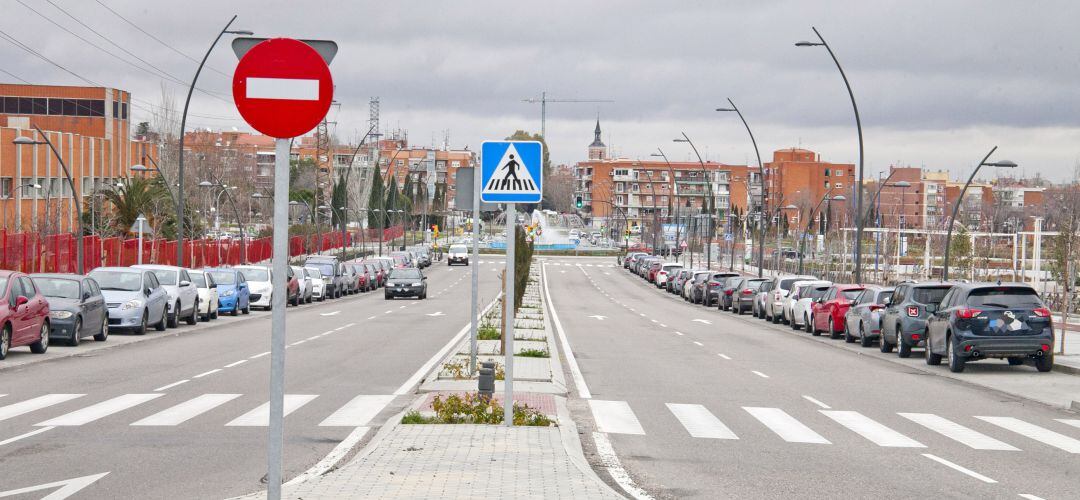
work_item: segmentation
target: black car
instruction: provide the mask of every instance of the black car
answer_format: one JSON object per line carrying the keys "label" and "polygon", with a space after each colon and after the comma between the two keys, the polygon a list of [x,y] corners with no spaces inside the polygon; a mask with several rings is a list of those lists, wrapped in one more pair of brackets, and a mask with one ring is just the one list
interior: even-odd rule
{"label": "black car", "polygon": [[938,306],[927,306],[932,314],[928,322],[927,335],[926,364],[939,365],[943,357],[947,357],[950,372],[962,372],[967,362],[990,358],[1006,358],[1010,365],[1019,365],[1031,360],[1039,372],[1049,372],[1053,366],[1053,347],[1054,337],[1050,312],[1030,285],[1022,283],[966,283],[953,286]]}
{"label": "black car", "polygon": [[416,297],[420,299],[426,299],[427,289],[426,278],[418,268],[397,268],[392,271],[388,277],[384,291],[384,298],[388,300],[398,297]]}
{"label": "black car", "polygon": [[711,307],[719,302],[723,286],[727,279],[733,277],[737,277],[739,273],[729,272],[723,272],[719,273],[713,273],[708,279],[703,287],[702,302],[705,307]]}
{"label": "black car", "polygon": [[757,294],[761,286],[765,283],[771,281],[767,278],[744,278],[735,287],[732,295],[731,310],[740,316],[747,311],[752,311],[754,302]]}
{"label": "black car", "polygon": [[880,351],[888,354],[895,347],[900,358],[910,357],[912,347],[924,347],[927,321],[930,316],[929,306],[937,307],[954,284],[947,282],[907,282],[897,285],[890,299],[887,303],[881,318]]}
{"label": "black car", "polygon": [[49,303],[50,317],[50,339],[66,339],[68,345],[77,346],[83,337],[93,336],[97,341],[105,341],[108,336],[108,316],[106,304],[98,284],[94,279],[86,276],[73,274],[34,274],[30,276],[39,290]]}
{"label": "black car", "polygon": [[744,279],[740,276],[736,275],[725,278],[720,288],[720,292],[718,305],[718,309],[723,310],[729,310],[732,305],[733,297],[736,288]]}

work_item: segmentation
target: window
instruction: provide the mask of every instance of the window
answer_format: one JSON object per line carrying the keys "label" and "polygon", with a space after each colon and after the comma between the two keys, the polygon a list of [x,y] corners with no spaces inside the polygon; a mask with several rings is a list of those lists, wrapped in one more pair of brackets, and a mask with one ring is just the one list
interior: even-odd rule
{"label": "window", "polygon": [[636,192],[638,192],[639,188],[639,185],[635,183],[631,185],[631,191]]}
{"label": "window", "polygon": [[829,181],[825,181],[824,183],[824,187],[827,189],[830,188],[830,183]]}
{"label": "window", "polygon": [[825,177],[829,177],[830,173],[830,171],[829,169],[825,169],[824,171],[824,175]]}
{"label": "window", "polygon": [[625,188],[625,184],[621,182],[617,183],[616,184],[616,192],[624,192]]}
{"label": "window", "polygon": [[13,184],[13,178],[9,177],[0,178],[0,198],[7,199],[13,196],[12,192]]}
{"label": "window", "polygon": [[621,205],[622,204],[624,203],[624,198],[622,195],[618,195],[620,196],[617,196],[617,200],[616,203]]}
{"label": "window", "polygon": [[843,189],[843,184],[839,182],[838,182],[833,186],[838,190]]}

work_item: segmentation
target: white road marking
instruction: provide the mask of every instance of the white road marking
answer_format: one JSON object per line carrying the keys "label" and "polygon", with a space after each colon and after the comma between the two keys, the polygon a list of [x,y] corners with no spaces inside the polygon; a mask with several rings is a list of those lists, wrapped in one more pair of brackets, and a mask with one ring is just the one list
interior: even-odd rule
{"label": "white road marking", "polygon": [[345,327],[342,328],[348,328],[353,326],[357,323],[349,323],[343,326]]}
{"label": "white road marking", "polygon": [[607,470],[611,476],[627,494],[636,499],[643,500],[652,498],[649,494],[635,485],[632,479],[622,466],[610,442],[605,434],[598,432],[594,432],[593,437],[596,447],[596,451],[601,463]]}
{"label": "white road marking", "polygon": [[661,322],[660,326],[663,328],[667,328],[667,325],[666,324],[662,324]]}
{"label": "white road marking", "polygon": [[181,385],[190,381],[190,379],[185,379],[154,389],[155,392],[159,392]]}
{"label": "white road marking", "polygon": [[1080,419],[1055,419],[1058,421],[1067,425],[1069,425],[1075,427],[1080,428]]}
{"label": "white road marking", "polygon": [[751,407],[742,408],[783,439],[789,442],[821,444],[830,444],[832,443],[782,410],[777,408]]}
{"label": "white road marking", "polygon": [[388,310],[383,313],[385,314],[389,314],[393,312],[392,310]]}
{"label": "white road marking", "polygon": [[377,317],[375,316],[371,316],[366,319],[370,320],[374,319]]}
{"label": "white road marking", "polygon": [[677,331],[675,331],[676,334],[683,337],[684,333]]}
{"label": "white road marking", "polygon": [[403,305],[399,306],[399,309],[403,309],[407,306],[406,305]]}
{"label": "white road marking", "polygon": [[131,426],[175,426],[204,413],[241,396],[241,394],[203,394],[196,397],[132,423]]}
{"label": "white road marking", "polygon": [[[262,426],[264,427],[269,425],[269,401],[225,424],[227,426]],[[291,413],[317,397],[317,395],[306,395],[284,394],[284,409],[283,416],[287,416]]]}
{"label": "white road marking", "polygon": [[1080,440],[1075,439],[1070,437],[1030,423],[1011,417],[1000,417],[976,416],[975,418],[985,421],[1043,443],[1074,454],[1080,453]]}
{"label": "white road marking", "polygon": [[260,353],[256,355],[250,357],[247,359],[256,359],[271,354],[270,350],[266,352]]}
{"label": "white road marking", "polygon": [[588,388],[567,337],[554,306],[547,284],[546,268],[541,267],[541,282],[542,288],[546,301],[546,309],[550,312],[553,326],[554,326],[559,338],[563,356],[565,357],[570,369],[574,384],[581,399],[591,399],[591,393]]}
{"label": "white road marking", "polygon": [[651,319],[651,322],[654,323],[658,323],[658,320],[654,319]]}
{"label": "white road marking", "polygon": [[326,313],[322,313],[319,315],[324,316],[332,316],[336,315],[340,313],[340,310],[336,311],[334,311]]}
{"label": "white road marking", "polygon": [[626,401],[615,401],[590,399],[588,403],[599,431],[607,433],[632,434],[641,435],[645,434],[636,416]]}
{"label": "white road marking", "polygon": [[807,395],[803,395],[802,397],[808,401],[824,409],[831,409],[831,407],[824,403],[812,397]]}
{"label": "white road marking", "polygon": [[997,481],[966,468],[944,459],[931,454],[924,453],[923,456],[974,478],[987,483],[996,483]]}
{"label": "white road marking", "polygon": [[322,334],[315,335],[304,340],[307,341],[311,341],[317,339],[323,335],[327,335],[331,333],[333,333],[333,331],[329,331]]}
{"label": "white road marking", "polygon": [[288,345],[293,346],[294,346],[302,344],[306,342],[308,340],[301,340]]}
{"label": "white road marking", "polygon": [[426,316],[435,317],[443,316],[445,315],[444,313],[440,311],[437,311],[432,313],[426,314]]}
{"label": "white road marking", "polygon": [[718,356],[726,360],[731,360],[732,358],[722,353],[718,353]]}
{"label": "white road marking", "polygon": [[48,394],[9,405],[0,408],[0,421],[6,420],[12,418],[34,411],[65,402],[84,396],[86,394]]}
{"label": "white road marking", "polygon": [[758,376],[764,378],[770,378],[769,376],[759,371],[752,370],[752,374],[753,373]]}
{"label": "white road marking", "polygon": [[1018,448],[934,414],[918,413],[897,413],[901,416],[974,449],[985,450],[1019,451]]}
{"label": "white road marking", "polygon": [[1020,497],[1029,500],[1046,500],[1041,497],[1039,497],[1035,495],[1029,494],[1019,494]]}
{"label": "white road marking", "polygon": [[125,394],[36,424],[34,426],[79,426],[130,408],[162,396],[160,393],[150,393],[146,394]]}
{"label": "white road marking", "polygon": [[707,409],[703,405],[695,404],[678,404],[666,403],[666,405],[691,436],[697,438],[728,439],[739,439],[734,433]]}
{"label": "white road marking", "polygon": [[321,422],[318,426],[337,426],[358,427],[366,425],[394,399],[394,395],[361,395],[354,398]]}
{"label": "white road marking", "polygon": [[703,343],[702,343],[698,341],[693,341],[693,343],[699,346],[703,346]]}
{"label": "white road marking", "polygon": [[193,376],[193,378],[201,378],[218,372],[222,371],[219,367],[218,369],[214,369],[201,373],[197,375]]}
{"label": "white road marking", "polygon": [[0,446],[2,446],[27,438],[37,435],[55,428],[56,427],[50,426],[44,427],[1,441],[0,442]]}
{"label": "white road marking", "polygon": [[247,362],[248,361],[247,359],[244,359],[225,365],[224,368],[229,368],[234,367]]}
{"label": "white road marking", "polygon": [[925,448],[924,445],[860,413],[853,411],[840,411],[818,410],[824,415],[879,446],[886,447]]}
{"label": "white road marking", "polygon": [[71,496],[105,476],[110,472],[101,473],[58,481],[27,487],[5,491],[0,491],[0,498],[21,495],[46,490],[57,489],[50,494],[44,497],[43,500],[63,500]]}
{"label": "white road marking", "polygon": [[592,315],[587,317],[598,319],[596,320],[602,321],[606,319],[607,317],[608,316],[598,315]]}
{"label": "white road marking", "polygon": [[338,464],[359,441],[366,435],[370,428],[366,427],[357,427],[327,455],[316,464],[303,473],[285,483],[286,486],[301,483],[322,475]]}
{"label": "white road marking", "polygon": [[712,322],[708,320],[702,319],[694,319],[691,321],[695,322],[699,322],[708,325],[712,325]]}

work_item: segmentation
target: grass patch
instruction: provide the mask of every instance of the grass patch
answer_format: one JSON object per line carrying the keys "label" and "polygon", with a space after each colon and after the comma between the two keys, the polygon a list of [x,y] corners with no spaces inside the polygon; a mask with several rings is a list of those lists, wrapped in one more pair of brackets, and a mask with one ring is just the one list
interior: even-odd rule
{"label": "grass patch", "polygon": [[[501,424],[504,420],[504,412],[501,404],[496,400],[483,397],[476,393],[467,393],[463,395],[436,396],[432,403],[432,408],[435,412],[435,416],[425,416],[414,410],[405,414],[402,419],[401,424]],[[513,421],[516,426],[550,426],[553,422],[545,415],[523,404],[513,404]]]}
{"label": "grass patch", "polygon": [[488,324],[483,324],[478,328],[477,335],[478,340],[497,340],[501,338],[501,335],[499,331],[495,326]]}
{"label": "grass patch", "polygon": [[402,417],[401,424],[425,424],[436,423],[432,417],[427,417],[423,415],[419,412],[415,410],[411,410]]}
{"label": "grass patch", "polygon": [[524,349],[515,355],[521,357],[544,358],[549,358],[550,356],[548,351],[544,349],[531,349]]}
{"label": "grass patch", "polygon": [[460,361],[448,361],[443,366],[442,371],[452,376],[456,380],[469,379],[468,370],[468,363],[464,360]]}

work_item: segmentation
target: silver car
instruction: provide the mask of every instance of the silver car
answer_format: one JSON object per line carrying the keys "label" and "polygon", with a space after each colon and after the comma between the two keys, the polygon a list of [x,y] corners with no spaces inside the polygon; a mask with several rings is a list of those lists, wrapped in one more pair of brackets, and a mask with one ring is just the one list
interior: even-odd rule
{"label": "silver car", "polygon": [[188,325],[193,325],[197,323],[199,310],[199,298],[198,289],[189,276],[187,269],[175,266],[157,265],[137,265],[132,268],[151,270],[166,291],[169,297],[168,310],[168,327],[173,328],[177,327],[181,319],[185,319]]}
{"label": "silver car", "polygon": [[130,329],[137,335],[145,334],[148,325],[153,325],[159,331],[166,330],[168,294],[151,271],[124,267],[99,267],[90,272],[89,276],[99,284],[108,309],[109,330]]}

